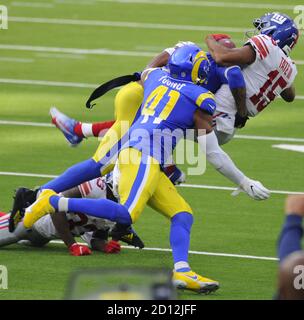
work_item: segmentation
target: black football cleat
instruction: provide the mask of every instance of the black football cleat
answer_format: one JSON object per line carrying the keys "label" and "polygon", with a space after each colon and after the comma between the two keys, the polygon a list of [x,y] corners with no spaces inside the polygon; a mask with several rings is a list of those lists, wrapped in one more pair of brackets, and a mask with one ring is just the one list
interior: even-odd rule
{"label": "black football cleat", "polygon": [[110,234],[111,235],[113,240],[118,241],[122,241],[128,244],[141,249],[145,246],[143,242],[130,225],[119,224],[117,223],[111,231]]}
{"label": "black football cleat", "polygon": [[9,231],[12,232],[14,231],[17,225],[22,219],[24,215],[25,211],[26,208],[36,201],[36,197],[39,189],[33,190],[23,187],[21,187],[16,190],[14,197],[13,206],[9,220]]}

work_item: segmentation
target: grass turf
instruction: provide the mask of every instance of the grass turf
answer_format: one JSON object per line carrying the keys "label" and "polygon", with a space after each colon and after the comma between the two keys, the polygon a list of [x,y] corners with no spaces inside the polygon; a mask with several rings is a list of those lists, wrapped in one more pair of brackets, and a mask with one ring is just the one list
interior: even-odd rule
{"label": "grass turf", "polygon": [[[181,192],[193,208],[195,215],[191,246],[191,250],[275,257],[275,244],[283,219],[284,195],[274,195],[266,202],[254,202],[244,195],[234,198],[227,191],[180,188]],[[98,254],[80,258],[70,257],[63,245],[51,244],[42,249],[31,249],[16,245],[0,250],[0,264],[7,265],[9,272],[9,290],[0,290],[0,299],[60,299],[64,297],[66,285],[71,272],[80,268],[108,268],[141,266],[146,267],[172,267],[171,253],[160,252],[124,250],[119,256],[109,256]],[[201,43],[207,32],[196,31],[84,26],[77,25],[18,23],[10,22],[8,30],[0,30],[1,44],[92,49],[103,48],[118,50],[157,52],[181,40],[189,40]],[[250,28],[250,21],[265,11],[261,9],[204,8],[146,4],[130,4],[94,2],[88,6],[47,1],[55,5],[51,9],[15,6],[9,1],[1,1],[9,6],[11,16],[119,21]],[[96,84],[118,75],[142,69],[150,57],[97,55],[61,54],[43,52],[8,50],[0,50],[0,58],[28,59],[28,62],[7,61],[1,63],[1,78],[76,82]],[[87,141],[77,149],[68,149],[62,137],[54,128],[0,125],[0,171],[54,174],[59,174],[67,167],[91,156],[97,145],[97,141]],[[49,122],[48,109],[54,104],[70,115],[84,121],[104,120],[113,118],[113,99],[115,92],[107,94],[92,111],[84,109],[84,103],[91,90],[87,88],[72,88],[9,84],[1,84],[0,99],[0,120]],[[221,288],[216,294],[205,297],[185,292],[181,294],[181,299],[271,299],[276,287],[277,262],[205,255],[189,255],[193,270],[221,281]],[[271,189],[297,191],[302,190],[303,154],[271,148],[277,142],[236,139],[224,148],[249,176],[261,180]],[[264,135],[303,138],[301,99],[288,106],[279,99],[255,119],[250,121],[240,134]],[[169,248],[168,236],[169,224],[164,218],[147,208],[135,229],[144,239],[147,247]],[[12,190],[21,185],[32,187],[44,183],[46,179],[26,177],[11,177],[0,175],[0,209],[10,210]],[[203,176],[189,177],[187,183],[230,186],[231,184],[209,167]],[[303,67],[301,64],[296,82],[298,94],[303,95]],[[294,59],[303,59],[303,36],[293,54]],[[243,40],[243,33],[232,33],[238,44]],[[284,5],[284,1],[269,0],[268,3]]]}

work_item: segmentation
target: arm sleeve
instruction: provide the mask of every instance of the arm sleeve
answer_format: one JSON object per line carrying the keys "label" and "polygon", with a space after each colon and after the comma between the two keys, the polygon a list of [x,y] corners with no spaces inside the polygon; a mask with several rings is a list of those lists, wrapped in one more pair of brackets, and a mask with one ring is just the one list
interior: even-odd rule
{"label": "arm sleeve", "polygon": [[301,250],[301,239],[303,235],[302,221],[302,217],[297,215],[293,214],[287,216],[282,230],[279,238],[278,245],[278,255],[281,263],[288,255],[294,252]]}
{"label": "arm sleeve", "polygon": [[244,78],[240,67],[238,66],[233,66],[231,67],[226,69],[225,73],[228,83],[229,86],[231,90],[239,88],[246,88],[246,86]]}
{"label": "arm sleeve", "polygon": [[231,159],[220,147],[216,135],[213,131],[205,136],[198,136],[198,142],[203,150],[206,142],[206,157],[208,162],[218,171],[231,181],[235,183],[236,185],[240,185],[245,178],[246,178],[244,174],[237,168]]}
{"label": "arm sleeve", "polygon": [[217,67],[217,74],[220,79],[222,84],[228,84],[231,90],[238,88],[245,88],[246,86],[244,78],[240,67],[238,66],[232,66],[227,68],[225,67]]}

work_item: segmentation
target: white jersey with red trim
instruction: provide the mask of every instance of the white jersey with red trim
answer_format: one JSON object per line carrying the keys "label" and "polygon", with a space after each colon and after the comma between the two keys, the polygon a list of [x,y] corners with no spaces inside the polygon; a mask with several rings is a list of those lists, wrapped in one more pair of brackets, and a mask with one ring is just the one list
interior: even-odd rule
{"label": "white jersey with red trim", "polygon": [[[70,230],[73,236],[80,236],[86,233],[110,227],[114,224],[111,221],[83,214],[77,213],[66,213],[67,219],[70,226]],[[105,178],[98,178],[81,184],[78,188],[83,198],[107,199]],[[53,223],[50,215],[48,215],[43,217],[34,224],[33,228],[42,236],[50,240],[60,238]]]}
{"label": "white jersey with red trim", "polygon": [[277,45],[273,39],[269,36],[260,34],[249,39],[246,44],[252,46],[256,53],[256,58],[255,62],[243,68],[243,73],[246,84],[247,92],[247,105],[250,116],[254,116],[260,112],[284,90],[292,85],[297,74],[297,68],[291,59],[285,55],[283,51]]}
{"label": "white jersey with red trim", "polygon": [[107,189],[106,184],[105,177],[99,177],[99,178],[89,181],[85,182],[82,184],[78,186],[78,188],[81,194],[82,198],[90,198],[94,199],[99,198],[106,198]]}

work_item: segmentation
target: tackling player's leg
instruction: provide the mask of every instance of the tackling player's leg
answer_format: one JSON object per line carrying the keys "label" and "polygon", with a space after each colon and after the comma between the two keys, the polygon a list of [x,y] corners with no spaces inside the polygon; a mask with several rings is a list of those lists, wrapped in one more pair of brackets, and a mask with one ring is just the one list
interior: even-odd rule
{"label": "tackling player's leg", "polygon": [[[93,158],[96,162],[107,163],[102,170],[102,176],[113,169],[116,160],[121,147],[127,138],[126,134],[132,124],[137,118],[140,112],[140,108],[143,98],[143,88],[138,82],[133,82],[120,89],[115,98],[114,105],[114,112],[116,121],[102,139],[99,146],[94,155]],[[112,152],[109,154],[109,149]]]}
{"label": "tackling player's leg", "polygon": [[118,161],[118,166],[120,174],[119,183],[119,194],[122,205],[105,200],[68,199],[59,197],[53,193],[49,193],[37,200],[35,209],[35,202],[32,206],[32,212],[27,212],[25,218],[27,222],[26,227],[30,227],[42,213],[50,213],[56,210],[63,211],[74,211],[104,218],[127,225],[135,222],[139,217],[144,207],[148,201],[151,206],[168,217],[171,221],[170,243],[172,248],[174,261],[174,272],[173,279],[174,283],[177,287],[203,293],[209,293],[218,289],[219,285],[216,281],[203,277],[193,272],[190,267],[188,261],[188,253],[189,249],[191,228],[193,221],[191,208],[178,193],[174,186],[161,170],[159,165],[152,157],[144,155],[136,149],[129,148],[121,151]]}
{"label": "tackling player's leg", "polygon": [[188,259],[188,254],[189,250],[191,229],[193,221],[192,210],[190,206],[178,192],[175,187],[164,173],[161,172],[157,187],[148,203],[149,206],[161,213],[171,221],[170,236],[170,243],[172,250],[174,263],[173,280],[174,285],[179,288],[190,290],[201,293],[209,293],[215,291],[219,288],[219,282],[201,276],[191,270]]}
{"label": "tackling player's leg", "polygon": [[143,88],[137,83],[133,82],[122,88],[118,93],[115,100],[115,111],[117,120],[114,124],[102,139],[101,143],[92,159],[87,160],[73,166],[66,171],[60,176],[42,186],[41,189],[51,189],[58,193],[72,188],[86,181],[94,179],[110,171],[113,167],[121,146],[123,142],[121,138],[128,131],[129,127],[133,122],[139,110],[143,95]]}

